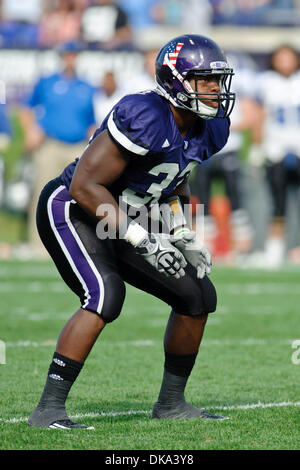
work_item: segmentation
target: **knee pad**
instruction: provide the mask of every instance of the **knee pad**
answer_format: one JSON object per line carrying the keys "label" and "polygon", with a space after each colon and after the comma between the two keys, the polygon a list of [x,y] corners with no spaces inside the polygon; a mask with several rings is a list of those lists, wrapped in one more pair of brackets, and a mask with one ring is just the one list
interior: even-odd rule
{"label": "knee pad", "polygon": [[190,316],[197,316],[214,312],[216,310],[217,302],[217,297],[215,288],[213,284],[206,275],[202,280],[198,279],[185,289],[182,293],[179,300],[176,301],[172,306],[174,311],[177,313]]}
{"label": "knee pad", "polygon": [[205,313],[211,313],[215,311],[217,306],[217,295],[216,290],[214,285],[207,276],[204,279],[203,293],[204,299],[204,303],[206,311]]}
{"label": "knee pad", "polygon": [[105,323],[111,323],[119,317],[124,302],[126,290],[125,285],[123,281],[117,273],[111,273],[106,275],[104,279],[104,298],[103,305],[101,311],[93,311],[96,313],[102,318]]}

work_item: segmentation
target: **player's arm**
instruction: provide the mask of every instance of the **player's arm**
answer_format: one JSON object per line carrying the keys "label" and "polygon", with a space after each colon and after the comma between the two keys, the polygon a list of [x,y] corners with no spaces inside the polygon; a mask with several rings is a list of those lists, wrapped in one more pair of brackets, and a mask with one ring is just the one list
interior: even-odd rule
{"label": "player's arm", "polygon": [[211,272],[212,258],[206,247],[199,243],[196,239],[196,233],[191,229],[189,221],[189,212],[190,190],[187,178],[179,185],[176,188],[172,195],[161,204],[161,211],[163,219],[166,224],[171,235],[170,242],[182,252],[187,261],[197,269],[197,275],[200,279]]}
{"label": "player's arm", "polygon": [[[69,191],[72,198],[88,213],[100,221],[104,218],[111,231],[119,231],[119,236],[133,245],[138,253],[142,255],[145,259],[161,273],[178,278],[183,276],[186,262],[180,251],[167,240],[161,239],[158,235],[150,234],[142,227],[129,218],[121,209],[109,190],[109,186],[121,176],[128,164],[129,159],[112,140],[106,130],[95,138],[86,149],[78,163],[72,179]],[[101,206],[105,206],[105,211],[101,211]]]}
{"label": "player's arm", "polygon": [[71,197],[88,213],[95,218],[101,220],[104,216],[97,216],[98,208],[103,204],[112,209],[107,215],[107,222],[110,228],[116,230],[121,222],[126,216],[120,209],[115,199],[112,195],[108,188],[124,171],[128,163],[128,159],[113,142],[105,130],[93,140],[85,150],[76,167],[69,190]]}

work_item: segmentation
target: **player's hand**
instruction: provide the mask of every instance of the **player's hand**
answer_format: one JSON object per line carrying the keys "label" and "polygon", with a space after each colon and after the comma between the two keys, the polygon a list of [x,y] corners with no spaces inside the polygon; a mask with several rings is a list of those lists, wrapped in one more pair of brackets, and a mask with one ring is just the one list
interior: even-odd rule
{"label": "player's hand", "polygon": [[143,240],[135,247],[136,251],[161,273],[169,277],[174,277],[175,279],[179,279],[185,275],[184,267],[186,267],[187,263],[181,251],[171,244],[166,235],[160,234],[147,234]]}
{"label": "player's hand", "polygon": [[197,272],[197,277],[201,279],[206,275],[210,274],[211,271],[212,261],[211,255],[205,246],[201,245],[200,243],[195,240],[195,232],[188,230],[184,231],[180,231],[178,235],[171,236],[170,240],[173,245],[181,251],[185,258],[190,264],[196,268]]}

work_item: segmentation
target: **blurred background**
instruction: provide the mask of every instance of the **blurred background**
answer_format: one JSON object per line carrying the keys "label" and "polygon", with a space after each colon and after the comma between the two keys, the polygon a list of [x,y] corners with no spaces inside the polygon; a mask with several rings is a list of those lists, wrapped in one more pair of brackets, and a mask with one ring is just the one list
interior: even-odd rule
{"label": "blurred background", "polygon": [[300,81],[299,62],[300,40],[300,0],[35,0],[0,0],[0,259],[41,259],[45,256],[36,232],[34,219],[37,197],[45,182],[58,175],[67,164],[81,154],[90,136],[117,100],[123,95],[154,87],[154,62],[158,49],[173,37],[185,33],[203,34],[212,38],[224,49],[235,72],[233,87],[237,94],[236,107],[231,117],[232,133],[229,142],[220,154],[215,156],[196,170],[191,181],[194,221],[204,216],[205,240],[218,264],[278,269],[284,264],[300,265]]}

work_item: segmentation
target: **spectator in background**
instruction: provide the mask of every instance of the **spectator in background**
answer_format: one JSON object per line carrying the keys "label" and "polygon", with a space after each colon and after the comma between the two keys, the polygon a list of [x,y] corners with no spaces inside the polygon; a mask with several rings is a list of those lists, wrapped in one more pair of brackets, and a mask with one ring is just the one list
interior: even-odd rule
{"label": "spectator in background", "polygon": [[126,80],[122,79],[121,83],[119,84],[115,73],[111,71],[105,73],[98,91],[94,97],[94,111],[97,124],[100,125],[103,120],[114,105],[118,101],[126,94],[136,93],[155,88],[155,61],[158,53],[157,49],[153,49],[144,52],[144,65],[143,70],[130,78],[130,80]]}
{"label": "spectator in background", "polygon": [[209,0],[180,0],[180,3],[183,4],[183,12],[181,18],[180,26],[189,30],[192,30],[200,34],[206,34],[211,26],[212,20],[212,8]]}
{"label": "spectator in background", "polygon": [[1,0],[2,10],[2,17],[7,20],[19,21],[29,23],[38,23],[41,17],[44,0]]}
{"label": "spectator in background", "polygon": [[133,29],[141,29],[151,25],[156,24],[153,14],[153,9],[157,3],[157,0],[119,0],[118,4],[125,12]]}
{"label": "spectator in background", "polygon": [[114,0],[96,0],[83,12],[81,25],[82,31],[82,40],[91,47],[107,49],[120,49],[132,46],[132,31],[126,14]]}
{"label": "spectator in background", "polygon": [[25,99],[20,114],[20,119],[24,132],[24,140],[25,150],[32,155],[32,160],[35,174],[33,196],[29,216],[29,240],[32,246],[33,256],[41,257],[45,252],[40,242],[35,223],[35,215],[37,200],[41,190],[48,179],[57,174],[77,156],[81,155],[92,127],[95,123],[93,105],[94,88],[88,83],[78,78],[76,74],[76,63],[77,55],[81,46],[73,42],[61,45],[60,49],[62,60],[62,71],[46,77],[42,77],[35,86],[30,96]]}
{"label": "spectator in background", "polygon": [[214,13],[213,16],[215,24],[234,24],[244,26],[249,26],[264,25],[272,9],[273,0],[210,0],[213,8]]}
{"label": "spectator in background", "polygon": [[116,102],[120,100],[124,95],[154,89],[156,85],[155,80],[155,61],[158,53],[158,49],[151,49],[144,52],[143,70],[130,78],[130,80],[123,80],[119,85],[118,83],[116,75],[111,71],[106,72],[103,79],[100,87],[94,98],[94,105],[96,122],[100,125],[103,120]]}
{"label": "spectator in background", "polygon": [[37,47],[38,29],[38,24],[42,15],[43,0],[1,0],[0,5],[1,12],[0,16],[1,20],[0,25],[0,33],[1,45],[4,47]]}
{"label": "spectator in background", "polygon": [[54,4],[49,4],[42,17],[39,28],[39,45],[45,47],[53,47],[60,43],[70,41],[78,40],[80,37],[81,21],[82,9],[84,5],[77,3],[73,0],[55,0]]}
{"label": "spectator in background", "polygon": [[111,70],[105,73],[103,78],[99,89],[94,97],[94,109],[95,119],[98,127],[100,125],[108,113],[115,104],[121,99],[122,95],[116,79],[115,75]]}
{"label": "spectator in background", "polygon": [[205,34],[211,25],[212,19],[212,13],[213,11],[211,6],[209,0],[165,0],[163,1],[157,1],[156,5],[153,9],[153,13],[156,23],[177,26],[199,34]]}
{"label": "spectator in background", "polygon": [[121,87],[121,91],[123,95],[133,93],[135,93],[152,89],[156,87],[155,76],[155,62],[159,51],[156,49],[151,49],[144,51],[143,70],[139,73],[135,74],[131,79],[127,81],[122,83]]}
{"label": "spectator in background", "polygon": [[[299,137],[300,129],[300,85],[299,54],[294,48],[288,45],[280,45],[273,53],[271,57],[271,65],[270,69],[260,74],[260,78],[256,82],[256,99],[260,104],[264,117],[261,135],[262,150],[265,157],[266,173],[271,193],[273,205],[273,210],[269,232],[266,243],[263,264],[268,267],[279,267],[285,259],[287,248],[286,218],[287,202],[287,191],[289,187],[299,188],[300,180],[300,141]],[[299,232],[295,242],[299,244]]]}

